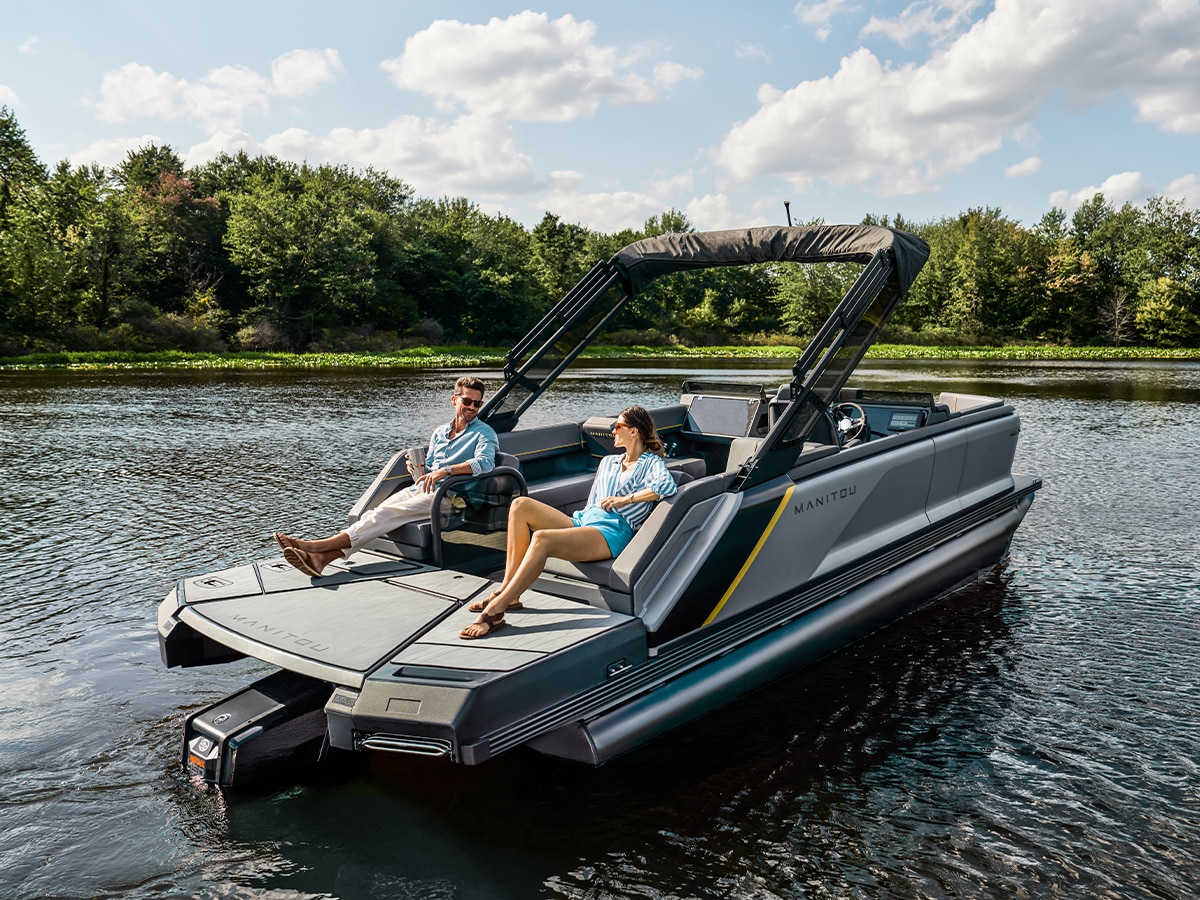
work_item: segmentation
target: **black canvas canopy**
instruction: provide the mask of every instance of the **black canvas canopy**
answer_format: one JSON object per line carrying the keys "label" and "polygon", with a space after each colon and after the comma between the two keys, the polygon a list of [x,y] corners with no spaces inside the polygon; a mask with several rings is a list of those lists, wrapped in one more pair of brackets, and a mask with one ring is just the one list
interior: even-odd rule
{"label": "black canvas canopy", "polygon": [[720,231],[667,234],[638,241],[627,246],[616,254],[614,261],[629,284],[632,293],[636,293],[652,281],[665,275],[688,270],[774,261],[806,263],[854,262],[866,265],[878,252],[890,250],[893,256],[897,286],[901,294],[906,292],[928,257],[929,249],[924,240],[912,234],[878,226],[854,225],[823,225],[791,227],[761,227]]}
{"label": "black canvas canopy", "polygon": [[748,486],[786,470],[796,458],[804,438],[873,341],[921,269],[930,252],[927,244],[915,235],[879,226],[847,225],[760,227],[722,231],[665,234],[631,243],[608,260],[600,262],[506,355],[504,383],[482,409],[480,417],[501,432],[513,429],[523,412],[547,389],[572,360],[608,326],[630,298],[657,278],[676,273],[715,267],[777,262],[808,264],[852,262],[864,265],[861,273],[793,368],[792,403],[764,442],[741,482]]}

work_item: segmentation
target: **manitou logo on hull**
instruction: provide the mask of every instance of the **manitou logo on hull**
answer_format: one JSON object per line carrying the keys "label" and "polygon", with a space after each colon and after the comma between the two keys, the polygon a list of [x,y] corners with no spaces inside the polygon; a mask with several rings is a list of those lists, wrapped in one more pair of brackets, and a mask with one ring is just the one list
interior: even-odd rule
{"label": "manitou logo on hull", "polygon": [[793,505],[794,513],[800,514],[847,499],[856,494],[856,485],[851,485],[814,497],[801,500]]}

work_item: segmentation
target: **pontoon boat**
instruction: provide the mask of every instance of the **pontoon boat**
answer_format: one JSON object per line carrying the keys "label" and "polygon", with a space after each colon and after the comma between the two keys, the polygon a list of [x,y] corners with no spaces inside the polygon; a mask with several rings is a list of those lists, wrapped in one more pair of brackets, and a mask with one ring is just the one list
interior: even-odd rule
{"label": "pontoon boat", "polygon": [[[277,558],[181,580],[159,607],[161,656],[168,667],[191,667],[254,657],[278,668],[272,675],[187,718],[183,764],[215,785],[241,785],[292,760],[316,758],[330,748],[434,756],[473,766],[519,745],[580,763],[601,764],[817,659],[976,579],[999,564],[1041,481],[1011,472],[1020,426],[1015,410],[999,399],[965,394],[884,391],[853,385],[852,373],[925,263],[929,247],[916,236],[880,226],[814,226],[663,235],[635,242],[595,267],[507,354],[503,382],[479,414],[501,434],[498,466],[484,477],[455,476],[442,482],[431,520],[406,525],[312,579]],[[816,264],[850,261],[864,268],[782,385],[684,381],[678,404],[652,410],[680,489],[658,505],[630,545],[613,560],[579,564],[552,560],[505,628],[480,640],[459,639],[470,602],[487,596],[502,575],[508,504],[525,493],[569,513],[583,505],[599,458],[613,452],[611,415],[543,427],[521,428],[521,416],[637,293],[661,276],[709,267],[752,264]],[[350,522],[408,481],[403,453],[396,453],[349,512]]]}

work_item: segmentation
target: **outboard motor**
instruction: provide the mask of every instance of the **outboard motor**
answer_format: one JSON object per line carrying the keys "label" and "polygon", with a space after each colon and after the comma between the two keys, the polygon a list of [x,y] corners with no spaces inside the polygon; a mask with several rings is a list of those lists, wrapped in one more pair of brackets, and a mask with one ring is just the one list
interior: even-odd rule
{"label": "outboard motor", "polygon": [[318,762],[326,746],[326,721],[324,706],[333,690],[330,684],[287,671],[279,671],[187,718],[184,731],[183,762],[186,771],[222,788],[242,787],[269,774],[273,777],[296,766]]}

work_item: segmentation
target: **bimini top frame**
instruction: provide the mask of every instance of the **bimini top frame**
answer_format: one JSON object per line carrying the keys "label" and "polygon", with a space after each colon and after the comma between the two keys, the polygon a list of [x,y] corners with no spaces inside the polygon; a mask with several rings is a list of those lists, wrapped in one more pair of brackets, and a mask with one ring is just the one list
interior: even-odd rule
{"label": "bimini top frame", "polygon": [[498,431],[512,430],[522,414],[603,329],[633,296],[658,278],[678,272],[717,267],[777,262],[815,263],[856,262],[865,265],[861,273],[793,367],[792,399],[752,458],[741,469],[735,483],[743,489],[779,476],[796,464],[806,436],[848,378],[919,273],[929,253],[928,244],[913,234],[877,226],[826,225],[801,227],[769,227],[662,235],[631,243],[606,262],[598,263],[506,356],[503,384],[480,413]]}

